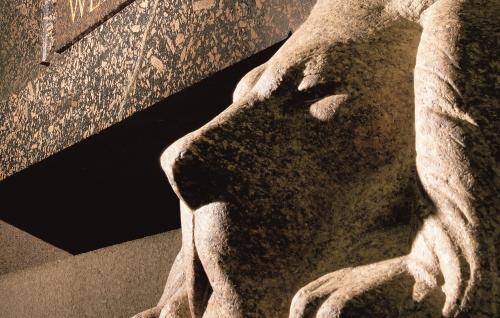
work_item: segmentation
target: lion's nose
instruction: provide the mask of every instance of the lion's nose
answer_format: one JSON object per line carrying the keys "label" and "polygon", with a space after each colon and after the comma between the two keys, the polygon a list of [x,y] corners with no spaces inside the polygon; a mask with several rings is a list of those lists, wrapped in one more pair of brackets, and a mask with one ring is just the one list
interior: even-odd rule
{"label": "lion's nose", "polygon": [[220,188],[221,178],[217,177],[218,173],[209,159],[200,156],[203,152],[197,151],[196,139],[192,133],[174,143],[165,150],[160,159],[162,168],[166,174],[171,185],[180,200],[184,201],[190,209],[195,210],[204,205],[210,203],[217,198],[215,189]]}

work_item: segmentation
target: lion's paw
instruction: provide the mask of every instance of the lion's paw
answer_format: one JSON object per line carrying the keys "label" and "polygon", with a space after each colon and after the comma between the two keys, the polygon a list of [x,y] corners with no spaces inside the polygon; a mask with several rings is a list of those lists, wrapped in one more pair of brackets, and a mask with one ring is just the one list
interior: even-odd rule
{"label": "lion's paw", "polygon": [[[323,276],[300,289],[293,298],[290,311],[290,318],[321,317],[340,317],[348,306],[355,302],[359,296],[405,273],[405,261],[402,257],[369,265],[352,268],[346,268]],[[371,305],[371,310],[378,311],[384,311],[383,315],[387,317],[398,315],[391,312],[395,309],[384,305],[383,295],[374,294],[377,299],[371,299],[371,302],[378,302],[381,308],[375,308]],[[359,313],[357,314],[372,316],[373,313]],[[367,306],[358,306],[362,308]]]}

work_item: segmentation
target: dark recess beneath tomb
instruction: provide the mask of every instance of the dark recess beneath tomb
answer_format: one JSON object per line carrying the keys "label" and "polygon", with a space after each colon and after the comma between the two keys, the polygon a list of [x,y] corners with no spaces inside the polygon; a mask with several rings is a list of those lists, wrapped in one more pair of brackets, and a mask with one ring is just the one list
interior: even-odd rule
{"label": "dark recess beneath tomb", "polygon": [[119,123],[12,176],[0,183],[0,219],[73,254],[77,254],[119,243],[155,234],[180,227],[178,201],[160,167],[159,158],[163,150],[173,142],[187,133],[201,126],[230,105],[232,93],[239,80],[246,72],[268,60],[282,43],[274,46],[216,74]]}

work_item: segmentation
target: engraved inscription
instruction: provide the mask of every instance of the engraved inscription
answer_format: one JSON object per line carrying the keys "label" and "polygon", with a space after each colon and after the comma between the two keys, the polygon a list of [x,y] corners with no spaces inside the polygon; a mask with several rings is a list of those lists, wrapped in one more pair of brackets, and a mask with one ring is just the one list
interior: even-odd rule
{"label": "engraved inscription", "polygon": [[81,19],[85,14],[89,14],[99,7],[100,7],[103,2],[106,2],[106,0],[68,0],[68,2],[70,9],[71,19],[73,23],[78,20],[78,14],[77,16],[78,12]]}
{"label": "engraved inscription", "polygon": [[75,42],[84,36],[134,0],[58,0],[56,7],[56,15],[55,50],[61,52]]}

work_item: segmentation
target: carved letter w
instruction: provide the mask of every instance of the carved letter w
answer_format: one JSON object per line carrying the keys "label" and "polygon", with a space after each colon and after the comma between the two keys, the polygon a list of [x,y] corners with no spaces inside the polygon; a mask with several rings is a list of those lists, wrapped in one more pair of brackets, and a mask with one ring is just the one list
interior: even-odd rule
{"label": "carved letter w", "polygon": [[77,11],[77,3],[80,10],[80,17],[83,17],[84,10],[85,0],[67,0],[69,1],[71,13],[72,21],[73,23],[75,20],[75,19]]}

